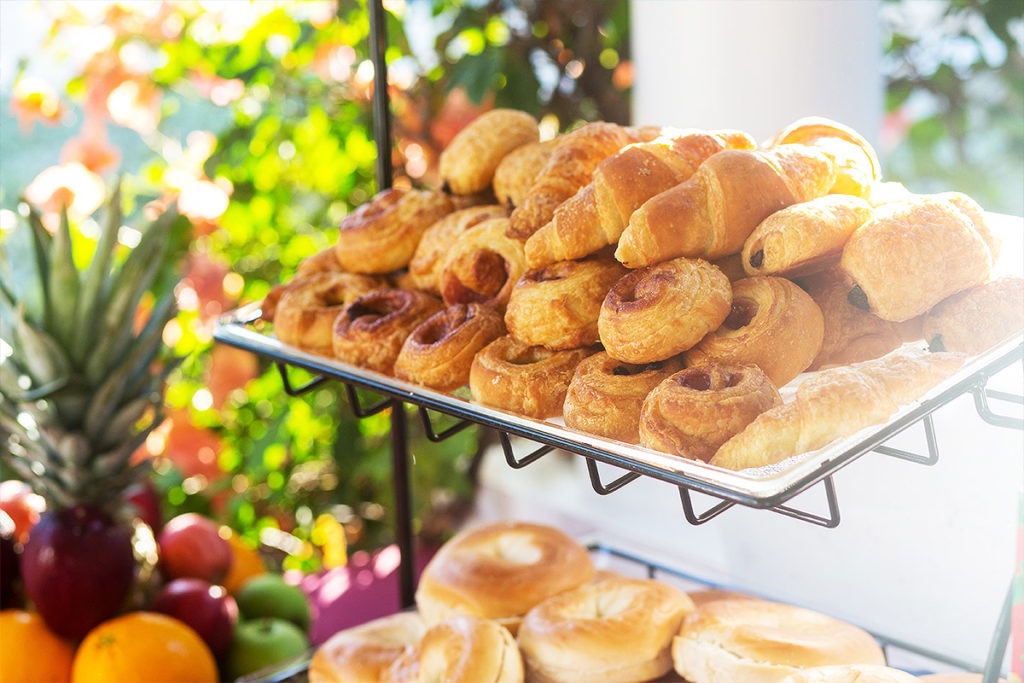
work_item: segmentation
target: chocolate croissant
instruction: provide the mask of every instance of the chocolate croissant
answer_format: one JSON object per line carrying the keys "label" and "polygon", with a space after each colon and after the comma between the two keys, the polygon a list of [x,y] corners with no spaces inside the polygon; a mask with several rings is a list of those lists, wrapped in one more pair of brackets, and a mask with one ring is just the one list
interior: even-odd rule
{"label": "chocolate croissant", "polygon": [[468,195],[490,188],[496,168],[504,157],[518,147],[539,140],[539,127],[534,117],[524,112],[508,109],[495,109],[481,115],[461,130],[442,152],[439,158],[439,171],[446,190],[457,195]]}

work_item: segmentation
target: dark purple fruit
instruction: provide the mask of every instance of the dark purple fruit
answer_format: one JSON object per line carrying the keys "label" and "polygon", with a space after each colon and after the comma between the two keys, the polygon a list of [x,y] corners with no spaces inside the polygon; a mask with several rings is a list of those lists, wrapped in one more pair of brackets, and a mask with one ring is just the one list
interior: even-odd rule
{"label": "dark purple fruit", "polygon": [[0,609],[8,609],[22,607],[22,601],[17,587],[20,580],[20,571],[15,539],[16,529],[14,522],[6,512],[0,511]]}
{"label": "dark purple fruit", "polygon": [[135,574],[135,563],[129,530],[104,511],[85,505],[45,512],[32,530],[22,552],[21,569],[26,596],[34,605],[52,631],[65,638],[80,639],[94,626],[118,613],[130,592]]}
{"label": "dark purple fruit", "polygon": [[197,578],[180,578],[172,581],[164,586],[150,605],[150,610],[174,617],[188,625],[202,638],[216,658],[220,659],[226,654],[231,644],[239,614],[235,599],[222,587]]}

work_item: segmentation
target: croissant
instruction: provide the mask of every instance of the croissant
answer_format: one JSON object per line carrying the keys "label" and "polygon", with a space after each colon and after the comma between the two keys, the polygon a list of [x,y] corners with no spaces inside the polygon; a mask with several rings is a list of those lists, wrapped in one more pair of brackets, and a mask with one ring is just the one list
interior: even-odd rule
{"label": "croissant", "polygon": [[994,239],[985,224],[981,210],[965,195],[956,195],[954,199],[948,195],[918,196],[910,201],[887,204],[877,209],[875,218],[854,232],[844,247],[840,264],[856,284],[849,294],[851,303],[871,311],[883,319],[900,322],[919,316],[950,295],[987,281],[993,264],[992,244]]}
{"label": "croissant", "polygon": [[769,146],[798,143],[816,147],[830,157],[834,164],[836,176],[829,193],[846,194],[866,198],[871,194],[872,186],[881,179],[881,167],[873,147],[856,131],[842,124],[823,117],[807,117],[798,120],[783,129],[769,142]]}
{"label": "croissant", "polygon": [[738,251],[756,226],[771,214],[787,206],[824,195],[833,182],[832,163],[823,153],[802,145],[783,145],[767,150],[727,150],[710,157],[690,179],[653,197],[634,212],[618,243],[615,257],[629,268],[637,268],[680,256],[713,259]]}
{"label": "croissant", "polygon": [[558,206],[590,181],[594,170],[601,161],[629,144],[644,140],[641,131],[606,122],[592,122],[560,137],[549,159],[534,182],[522,203],[512,212],[509,235],[521,240],[525,240],[550,220]]}
{"label": "croissant", "polygon": [[793,400],[762,413],[743,430],[724,443],[710,460],[710,464],[736,470],[773,464],[795,455],[823,447],[835,439],[851,435],[868,426],[886,421],[899,407],[916,399],[961,366],[966,356],[956,353],[937,353],[920,355],[902,347],[886,356],[853,366],[841,366],[823,370],[811,376],[798,387]]}
{"label": "croissant", "polygon": [[753,139],[745,133],[727,130],[710,132],[687,130],[672,132],[650,142],[634,143],[605,159],[596,168],[591,182],[557,208],[552,219],[528,239],[525,249],[530,267],[536,267],[557,261],[581,258],[607,245],[616,243],[634,211],[653,196],[689,179],[707,158],[726,149],[751,149],[755,147]]}
{"label": "croissant", "polygon": [[491,184],[497,166],[506,155],[518,147],[538,140],[540,130],[534,117],[524,112],[508,109],[494,109],[479,116],[459,132],[441,153],[439,159],[439,171],[443,181],[445,190],[458,195],[472,194],[488,188]]}

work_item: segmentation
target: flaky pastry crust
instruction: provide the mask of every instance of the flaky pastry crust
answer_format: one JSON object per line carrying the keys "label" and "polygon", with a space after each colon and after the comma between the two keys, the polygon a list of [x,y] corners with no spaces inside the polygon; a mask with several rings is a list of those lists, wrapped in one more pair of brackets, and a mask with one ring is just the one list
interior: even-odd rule
{"label": "flaky pastry crust", "polygon": [[333,327],[332,349],[334,356],[341,361],[387,374],[392,373],[394,363],[405,340],[419,324],[445,307],[439,299],[423,292],[406,290],[388,289],[374,292],[360,297],[347,306],[338,314]]}
{"label": "flaky pastry crust", "polygon": [[[280,288],[280,297],[274,306],[272,319],[275,326],[275,334],[282,342],[331,356],[333,323],[344,307],[363,295],[381,289],[386,285],[378,278],[350,273],[334,272],[320,272],[304,277],[298,277]],[[264,311],[265,318],[269,311]]]}
{"label": "flaky pastry crust", "polygon": [[495,109],[480,115],[459,132],[441,153],[439,160],[439,170],[445,189],[460,196],[483,190],[491,185],[496,169],[503,158],[518,147],[537,141],[539,137],[538,123],[532,116],[524,112],[510,109]]}
{"label": "flaky pastry crust", "polygon": [[381,679],[383,683],[426,683],[434,681],[449,683],[522,683],[524,679],[523,663],[516,643],[509,631],[493,621],[472,617],[460,616],[433,625],[427,630],[421,640],[398,657]]}
{"label": "flaky pastry crust", "polygon": [[445,260],[452,247],[465,232],[487,220],[506,216],[505,210],[498,205],[490,204],[456,211],[438,220],[425,231],[409,264],[408,270],[410,281],[414,288],[440,295],[438,280]]}
{"label": "flaky pastry crust", "polygon": [[925,315],[923,321],[923,336],[933,351],[952,351],[974,355],[979,354],[1003,340],[1024,330],[1024,279],[1017,277],[1002,277],[963,291],[941,302]]}
{"label": "flaky pastry crust", "polygon": [[492,306],[503,311],[515,284],[526,269],[522,243],[505,235],[508,218],[495,218],[484,221],[462,234],[449,251],[441,268],[438,283],[441,295],[447,305],[459,303],[479,303]]}

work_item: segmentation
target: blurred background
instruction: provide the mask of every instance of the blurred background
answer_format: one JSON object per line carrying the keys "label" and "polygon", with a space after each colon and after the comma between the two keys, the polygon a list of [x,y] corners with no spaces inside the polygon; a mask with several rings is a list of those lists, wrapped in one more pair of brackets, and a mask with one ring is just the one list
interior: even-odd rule
{"label": "blurred background", "polygon": [[[278,1],[80,2],[5,0],[0,8],[0,231],[10,230],[28,201],[51,223],[65,201],[75,228],[75,254],[89,255],[100,229],[93,215],[122,178],[126,213],[119,239],[130,247],[147,203],[174,203],[191,222],[191,233],[179,237],[166,256],[167,283],[181,275],[176,291],[180,314],[164,328],[163,340],[186,360],[168,379],[168,419],[150,435],[136,457],[153,459],[153,481],[169,517],[187,511],[203,512],[279,553],[285,567],[312,571],[344,563],[347,549],[379,548],[390,540],[389,418],[352,419],[340,389],[327,385],[296,399],[284,395],[276,369],[250,354],[211,342],[217,315],[263,297],[271,286],[291,276],[300,260],[333,242],[340,219],[376,192],[370,99],[373,85],[365,4],[346,0]],[[678,46],[645,41],[635,25],[639,1],[393,0],[386,2],[388,78],[393,117],[395,186],[435,186],[438,153],[465,124],[490,107],[514,107],[537,115],[548,138],[587,120],[634,121],[637,92],[656,102],[685,90],[686,73],[716,64],[675,57]],[[1024,214],[1024,4],[1016,0],[897,0],[843,3],[867,18],[878,45],[859,45],[879,89],[871,107],[878,129],[860,131],[876,143],[885,176],[918,192],[958,189],[992,212]],[[413,435],[416,531],[427,543],[441,541],[467,512],[475,489],[471,462],[487,437],[472,428],[439,445]],[[641,81],[650,67],[638,63],[642,53],[678,76],[653,83]],[[705,124],[682,119],[638,121],[683,127]],[[835,111],[801,111],[800,115],[825,114],[844,121]],[[744,87],[723,78],[722,89]]]}

